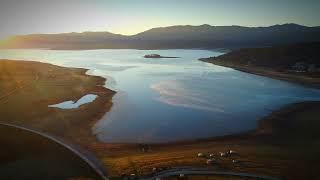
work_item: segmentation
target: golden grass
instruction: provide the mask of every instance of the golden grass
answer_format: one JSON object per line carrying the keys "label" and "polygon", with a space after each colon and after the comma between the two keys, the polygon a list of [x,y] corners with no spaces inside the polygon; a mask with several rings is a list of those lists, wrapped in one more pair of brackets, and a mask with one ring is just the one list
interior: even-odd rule
{"label": "golden grass", "polygon": [[[93,76],[89,76],[85,74],[86,70],[84,69],[65,68],[43,63],[26,61],[18,61],[0,60],[0,109],[1,121],[4,122],[29,127],[38,130],[79,143],[95,139],[91,132],[91,128],[95,121],[105,113],[111,106],[111,99],[114,92],[99,86],[104,84],[105,79]],[[62,102],[68,100],[76,100],[89,93],[97,94],[99,97],[93,102],[82,106],[77,109],[69,110],[65,110],[54,108],[48,108],[48,105]]]}

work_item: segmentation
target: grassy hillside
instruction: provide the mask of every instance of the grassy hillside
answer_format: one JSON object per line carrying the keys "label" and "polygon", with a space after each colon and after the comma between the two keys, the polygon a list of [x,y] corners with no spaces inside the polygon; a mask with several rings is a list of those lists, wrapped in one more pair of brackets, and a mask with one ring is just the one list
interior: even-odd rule
{"label": "grassy hillside", "polygon": [[[114,92],[100,86],[104,84],[105,79],[98,77],[85,75],[86,69],[66,68],[38,62],[25,61],[0,60],[0,118],[2,122],[28,127],[76,142],[81,143],[96,139],[91,132],[91,128],[95,121],[107,111],[111,106],[111,99]],[[59,103],[65,101],[71,100],[75,101],[88,93],[92,93],[99,96],[96,100],[91,103],[83,105],[76,109],[66,110],[54,108],[49,108],[48,105]]]}
{"label": "grassy hillside", "polygon": [[237,50],[234,51],[215,58],[208,59],[208,61],[215,61],[219,63],[228,63],[237,65],[262,67],[278,69],[279,70],[288,70],[298,62],[303,62],[307,64],[313,64],[320,67],[320,55],[318,51],[320,48],[320,42],[314,42],[312,43],[304,43],[291,45],[270,47],[262,48],[253,48]]}
{"label": "grassy hillside", "polygon": [[274,78],[296,82],[301,84],[313,86],[320,87],[320,55],[318,52],[320,48],[320,42],[314,42],[310,43],[303,43],[290,45],[278,46],[262,48],[251,48],[236,50],[220,56],[216,57],[204,58],[200,59],[200,60],[218,65],[229,67],[239,70],[260,75],[268,76]]}

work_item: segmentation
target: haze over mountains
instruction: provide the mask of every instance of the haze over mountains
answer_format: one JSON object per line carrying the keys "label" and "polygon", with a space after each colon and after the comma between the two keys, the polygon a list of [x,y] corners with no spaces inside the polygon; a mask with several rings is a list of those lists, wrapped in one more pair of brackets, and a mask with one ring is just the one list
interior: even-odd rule
{"label": "haze over mountains", "polygon": [[296,24],[285,24],[266,27],[221,26],[212,26],[208,25],[194,26],[187,25],[185,26],[175,26],[155,28],[140,33],[132,36],[128,36],[106,32],[93,32],[73,33],[51,34],[37,34],[16,36],[12,37],[0,44],[0,48],[38,48],[61,49],[123,49],[127,48],[136,49],[180,49],[184,48],[188,49],[193,48],[209,49],[220,48],[234,49],[248,47],[260,47],[294,43],[303,42],[309,42],[320,41],[320,27],[309,27]]}

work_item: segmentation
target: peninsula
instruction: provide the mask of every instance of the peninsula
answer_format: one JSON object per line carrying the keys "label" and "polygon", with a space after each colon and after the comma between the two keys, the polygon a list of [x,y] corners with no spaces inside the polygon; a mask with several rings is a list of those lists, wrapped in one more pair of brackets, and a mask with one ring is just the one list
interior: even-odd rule
{"label": "peninsula", "polygon": [[313,42],[311,43],[303,43],[270,47],[258,48],[247,48],[233,51],[217,57],[201,58],[199,60],[221,66],[229,67],[238,70],[250,73],[288,81],[308,86],[319,88],[320,86],[320,62],[319,60],[320,56],[318,52],[320,48],[320,42]]}

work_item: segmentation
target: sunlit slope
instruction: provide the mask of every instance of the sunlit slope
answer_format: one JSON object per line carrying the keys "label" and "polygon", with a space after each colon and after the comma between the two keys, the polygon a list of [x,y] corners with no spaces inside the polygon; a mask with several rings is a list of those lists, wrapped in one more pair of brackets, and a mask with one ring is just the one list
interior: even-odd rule
{"label": "sunlit slope", "polygon": [[[104,79],[99,77],[85,75],[86,70],[82,69],[69,68],[65,68],[43,63],[26,61],[18,61],[0,60],[0,120],[7,123],[19,125],[42,131],[72,140],[79,141],[86,139],[94,138],[91,132],[91,127],[95,119],[100,117],[103,113],[107,111],[111,105],[110,100],[114,93],[98,85],[104,84]],[[95,94],[99,96],[94,102],[80,106],[78,109],[70,110],[65,110],[54,108],[49,108],[48,105],[58,103],[69,100],[76,100],[89,93]]]}

